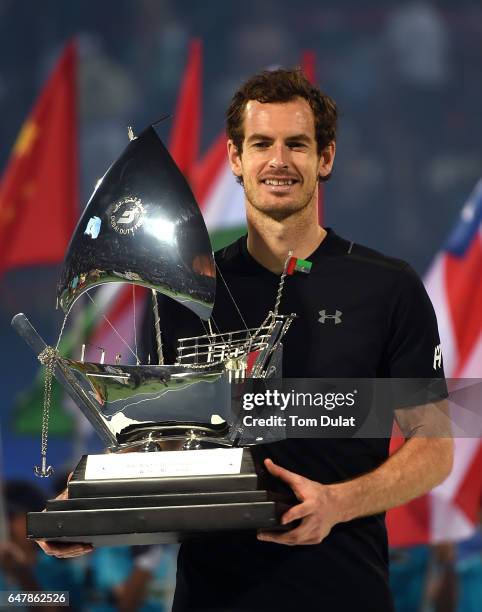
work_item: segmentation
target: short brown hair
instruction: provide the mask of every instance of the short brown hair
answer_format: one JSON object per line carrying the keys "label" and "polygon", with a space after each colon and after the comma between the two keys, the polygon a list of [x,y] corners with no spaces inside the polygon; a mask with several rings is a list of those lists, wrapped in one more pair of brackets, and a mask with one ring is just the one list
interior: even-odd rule
{"label": "short brown hair", "polygon": [[336,102],[310,83],[303,73],[301,69],[287,70],[283,68],[271,71],[264,71],[253,76],[237,90],[232,99],[226,114],[226,129],[228,138],[232,140],[238,151],[241,155],[244,136],[243,122],[245,109],[249,100],[255,100],[262,103],[278,103],[289,102],[298,97],[304,98],[309,104],[314,114],[315,130],[317,149],[319,155],[328,144],[336,139],[337,120],[338,116]]}

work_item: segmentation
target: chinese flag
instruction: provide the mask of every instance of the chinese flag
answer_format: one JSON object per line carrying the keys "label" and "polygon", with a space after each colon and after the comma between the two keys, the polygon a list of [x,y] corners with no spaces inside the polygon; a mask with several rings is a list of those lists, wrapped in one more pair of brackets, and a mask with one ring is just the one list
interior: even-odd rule
{"label": "chinese flag", "polygon": [[73,42],[68,45],[41,93],[29,116],[21,128],[0,184],[0,275],[13,267],[36,264],[51,264],[62,260],[77,218],[78,202],[76,95],[76,48]]}

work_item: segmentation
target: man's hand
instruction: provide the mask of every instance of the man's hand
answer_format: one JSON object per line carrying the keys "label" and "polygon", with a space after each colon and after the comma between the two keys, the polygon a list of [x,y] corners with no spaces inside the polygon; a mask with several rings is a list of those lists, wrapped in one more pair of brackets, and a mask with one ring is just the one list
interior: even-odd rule
{"label": "man's hand", "polygon": [[[51,542],[44,540],[35,540],[40,547],[47,555],[59,558],[70,558],[80,556],[90,552],[93,550],[93,546],[89,544],[60,542]],[[55,499],[68,499],[68,489],[66,487]],[[68,475],[67,483],[71,480],[72,472]]]}
{"label": "man's hand", "polygon": [[71,558],[81,556],[90,552],[93,550],[93,546],[89,544],[77,543],[55,542],[49,542],[45,540],[36,540],[37,543],[46,554],[50,556],[54,556],[58,558]]}
{"label": "man's hand", "polygon": [[265,466],[271,474],[281,479],[289,485],[301,503],[293,507],[284,514],[281,520],[282,525],[301,518],[301,525],[286,533],[261,532],[257,535],[259,540],[293,545],[319,543],[327,536],[334,525],[361,517],[378,514],[396,506],[399,506],[425,493],[444,480],[450,472],[453,458],[453,442],[452,438],[422,437],[414,436],[404,442],[401,448],[373,471],[343,482],[326,485],[313,481],[275,465],[271,460],[265,459]]}
{"label": "man's hand", "polygon": [[289,532],[281,533],[260,531],[257,538],[263,541],[289,545],[318,544],[328,535],[334,525],[340,521],[337,517],[336,506],[330,486],[319,483],[287,470],[273,463],[270,459],[266,459],[264,463],[268,471],[288,484],[292,489],[300,503],[292,507],[282,516],[281,521],[283,525],[290,523],[295,520],[301,520],[301,524]]}

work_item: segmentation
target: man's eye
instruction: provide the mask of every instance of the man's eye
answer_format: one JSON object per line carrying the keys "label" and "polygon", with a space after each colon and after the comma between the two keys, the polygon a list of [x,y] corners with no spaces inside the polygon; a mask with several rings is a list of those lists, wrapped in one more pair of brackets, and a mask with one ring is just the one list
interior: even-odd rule
{"label": "man's eye", "polygon": [[287,145],[291,148],[304,148],[307,146],[303,143],[299,142],[294,141],[296,142],[291,142]]}
{"label": "man's eye", "polygon": [[257,148],[266,148],[270,145],[269,144],[268,142],[256,142],[255,144],[254,142],[254,147]]}

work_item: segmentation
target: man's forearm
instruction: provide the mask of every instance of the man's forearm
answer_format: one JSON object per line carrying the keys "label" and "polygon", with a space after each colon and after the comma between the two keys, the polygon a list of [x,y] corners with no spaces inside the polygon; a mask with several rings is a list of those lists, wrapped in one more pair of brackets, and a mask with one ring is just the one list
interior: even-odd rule
{"label": "man's forearm", "polygon": [[338,507],[341,515],[340,522],[351,520],[358,517],[375,514],[405,503],[425,493],[444,480],[451,472],[453,457],[453,441],[449,438],[425,438],[415,437],[406,441],[400,449],[374,471],[347,482],[330,485],[336,507]]}

